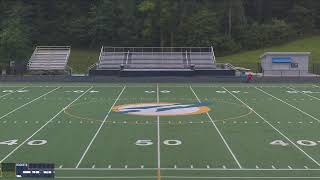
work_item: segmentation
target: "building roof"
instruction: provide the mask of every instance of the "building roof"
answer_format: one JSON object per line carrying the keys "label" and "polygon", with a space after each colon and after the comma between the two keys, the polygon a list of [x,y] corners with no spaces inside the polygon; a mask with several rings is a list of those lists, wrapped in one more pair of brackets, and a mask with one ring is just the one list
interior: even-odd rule
{"label": "building roof", "polygon": [[259,57],[262,58],[268,55],[268,56],[279,55],[289,56],[296,55],[301,55],[308,56],[312,54],[309,52],[266,52]]}

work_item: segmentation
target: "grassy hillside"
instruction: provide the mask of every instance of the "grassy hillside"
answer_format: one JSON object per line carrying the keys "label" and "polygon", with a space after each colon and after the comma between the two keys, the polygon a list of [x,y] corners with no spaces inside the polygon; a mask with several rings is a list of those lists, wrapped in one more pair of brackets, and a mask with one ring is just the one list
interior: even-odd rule
{"label": "grassy hillside", "polygon": [[297,40],[283,45],[266,48],[250,51],[240,53],[222,57],[217,57],[217,61],[220,63],[228,62],[235,65],[236,66],[241,66],[253,69],[258,66],[256,64],[260,62],[259,58],[262,53],[267,52],[300,52],[311,52],[312,54],[312,59],[311,63],[320,63],[320,36],[315,36],[311,37]]}
{"label": "grassy hillside", "polygon": [[99,56],[100,50],[101,49],[94,50],[82,49],[78,49],[72,48],[70,58],[68,63],[71,68],[73,69],[73,73],[86,73],[88,68],[88,67],[97,62]]}

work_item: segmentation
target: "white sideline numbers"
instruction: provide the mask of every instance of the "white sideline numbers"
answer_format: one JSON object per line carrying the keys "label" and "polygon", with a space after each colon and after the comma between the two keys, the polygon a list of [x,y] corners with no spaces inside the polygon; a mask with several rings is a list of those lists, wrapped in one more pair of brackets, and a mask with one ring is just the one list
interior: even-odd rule
{"label": "white sideline numbers", "polygon": [[[317,146],[320,141],[316,141],[315,143],[315,141],[305,140],[299,140],[295,142],[298,144],[298,145],[310,147]],[[275,140],[269,143],[272,145],[279,146],[283,146],[283,147],[287,146],[291,145],[290,144],[282,140]]]}
{"label": "white sideline numbers", "polygon": [[[43,145],[47,143],[47,140],[32,140],[28,142],[27,141],[27,145],[32,145],[30,146],[37,145]],[[12,140],[9,140],[1,142],[0,141],[0,145],[9,145],[9,146],[18,144],[17,142],[19,141],[16,139]]]}
{"label": "white sideline numbers", "polygon": [[34,140],[30,141],[26,144],[31,145],[43,145],[47,143],[47,141],[45,140]]}
{"label": "white sideline numbers", "polygon": [[[137,140],[135,143],[135,145],[142,146],[147,146],[155,144],[151,141],[153,140]],[[180,145],[183,143],[179,140],[165,140],[164,139],[163,144],[170,146],[173,146]]]}
{"label": "white sideline numbers", "polygon": [[1,142],[0,141],[0,145],[11,145],[9,146],[17,144],[18,139],[17,141],[16,139],[14,140],[9,140]]}
{"label": "white sideline numbers", "polygon": [[139,146],[148,146],[153,144],[152,140],[137,140],[135,144]]}
{"label": "white sideline numbers", "polygon": [[180,145],[183,143],[181,141],[177,140],[166,140],[163,142],[165,145],[172,146]]}
{"label": "white sideline numbers", "polygon": [[[156,93],[156,91],[152,90],[146,90],[145,93],[150,93],[148,94],[152,93]],[[172,91],[166,90],[162,90],[158,92],[162,93],[169,93]]]}

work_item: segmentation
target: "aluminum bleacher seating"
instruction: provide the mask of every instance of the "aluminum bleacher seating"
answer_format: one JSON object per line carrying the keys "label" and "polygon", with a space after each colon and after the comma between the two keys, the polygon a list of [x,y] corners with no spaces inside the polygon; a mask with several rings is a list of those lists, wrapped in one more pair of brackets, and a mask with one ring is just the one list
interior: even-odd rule
{"label": "aluminum bleacher seating", "polygon": [[37,46],[32,55],[29,61],[28,66],[28,70],[31,71],[64,71],[68,69],[67,64],[70,54],[70,46]]}
{"label": "aluminum bleacher seating", "polygon": [[139,48],[135,47],[135,48],[130,47],[126,48],[114,47],[102,47],[101,50],[99,60],[96,65],[97,70],[104,70],[110,69],[114,70],[127,69],[154,70],[168,69],[177,70],[184,70],[189,69],[193,66],[198,69],[211,69],[215,68],[215,59],[213,49],[212,47],[204,48],[194,48],[186,47],[178,48],[174,47],[164,48],[145,48],[147,47]]}

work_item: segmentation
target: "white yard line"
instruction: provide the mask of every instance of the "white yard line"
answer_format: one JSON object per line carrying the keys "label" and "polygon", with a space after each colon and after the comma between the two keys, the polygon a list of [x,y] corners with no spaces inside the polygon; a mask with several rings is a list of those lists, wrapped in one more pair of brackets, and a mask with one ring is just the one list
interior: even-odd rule
{"label": "white yard line", "polygon": [[[160,152],[161,154],[160,147],[160,116],[157,116],[157,154],[158,166],[157,179],[159,180],[161,176],[160,172],[161,166],[161,156]],[[159,105],[159,86],[157,82],[157,102]]]}
{"label": "white yard line", "polygon": [[295,91],[298,91],[300,93],[315,99],[320,100],[320,98],[313,96],[307,93],[300,92],[297,90],[293,88],[288,87],[288,89]]}
{"label": "white yard line", "polygon": [[22,108],[35,101],[45,96],[58,89],[62,87],[58,87],[54,89],[34,99],[16,108],[2,116],[0,118],[1,119],[9,115]]}
{"label": "white yard line", "polygon": [[[229,146],[224,137],[220,131],[211,117],[208,112],[206,113],[208,117],[212,123],[219,135],[223,141],[225,145],[235,161],[239,167],[239,168],[243,168],[242,167],[235,155]],[[189,86],[191,91],[192,91],[195,96],[200,103],[201,103],[201,100],[200,100],[195,92],[191,86]]]}
{"label": "white yard line", "polygon": [[20,89],[16,90],[13,90],[13,92],[8,93],[1,96],[0,97],[1,98],[16,92],[20,90],[22,90],[26,88],[27,88],[27,86]]}
{"label": "white yard line", "polygon": [[320,163],[318,162],[303,150],[289,138],[279,130],[275,127],[268,121],[263,117],[247,104],[240,99],[235,95],[229,91],[229,90],[224,87],[222,88],[225,90],[232,96],[248,108],[253,112],[260,118],[265,122],[277,132],[288,141],[299,150],[306,156],[316,164],[319,166],[320,166]]}
{"label": "white yard line", "polygon": [[312,85],[312,86],[320,88],[320,86],[314,85]]}
{"label": "white yard line", "polygon": [[66,106],[63,108],[55,115],[42,126],[30,136],[24,141],[14,149],[0,161],[1,164],[4,160],[5,160],[10,156],[17,150],[22,146],[34,136],[45,127],[51,122],[60,114],[66,109],[69,107],[80,98],[85,94],[91,89],[94,87],[92,87],[88,89],[83,93],[79,96]]}
{"label": "white yard line", "polygon": [[76,166],[77,169],[79,167],[81,163],[91,146],[94,141],[102,128],[110,114],[112,110],[112,109],[115,105],[126,88],[126,86],[124,86],[119,94],[117,98],[114,102],[112,106],[110,108],[108,112],[104,118],[103,121],[100,126],[97,130],[90,142],[87,146],[86,149],[82,155],[79,161]]}
{"label": "white yard line", "polygon": [[277,100],[289,106],[302,113],[306,115],[319,122],[320,122],[320,120],[317,118],[298,108],[295,106],[283,100],[278,98],[279,97],[276,97],[273,95],[259,88],[256,87],[254,88],[264,93],[265,94],[266,94],[271,97],[272,97]]}

